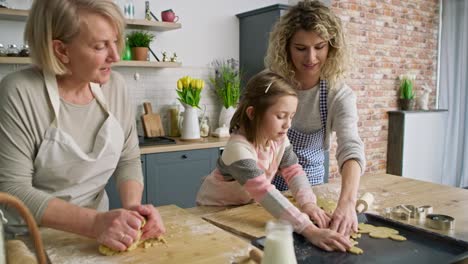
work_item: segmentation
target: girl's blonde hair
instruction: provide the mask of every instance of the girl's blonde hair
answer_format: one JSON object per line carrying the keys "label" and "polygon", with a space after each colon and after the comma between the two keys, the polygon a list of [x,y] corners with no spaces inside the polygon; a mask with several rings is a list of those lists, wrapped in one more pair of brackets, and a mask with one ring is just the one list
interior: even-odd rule
{"label": "girl's blonde hair", "polygon": [[88,12],[98,14],[104,16],[115,26],[117,33],[117,47],[120,54],[124,46],[124,40],[123,35],[125,28],[125,20],[118,6],[110,0],[35,0],[30,10],[24,33],[25,41],[29,44],[32,62],[42,69],[60,75],[67,73],[67,69],[55,55],[53,49],[52,40],[60,40],[65,43],[68,43],[79,34],[82,12]]}
{"label": "girl's blonde hair", "polygon": [[295,69],[290,56],[290,42],[295,33],[301,30],[316,32],[322,38],[329,42],[329,50],[327,59],[321,70],[321,74],[320,79],[327,80],[333,88],[338,78],[342,77],[345,72],[349,62],[347,47],[342,25],[340,18],[333,14],[329,8],[318,1],[303,0],[289,10],[275,25],[270,35],[269,44],[265,61],[265,66],[271,70],[285,76],[297,85],[300,85],[295,78]]}
{"label": "girl's blonde hair", "polygon": [[[237,109],[233,116],[230,125],[230,131],[232,132],[242,128],[245,132],[246,139],[257,147],[262,141],[261,128],[265,113],[277,100],[280,97],[289,95],[297,97],[297,94],[292,85],[289,81],[278,74],[265,69],[251,78],[248,82],[242,96]],[[246,112],[251,105],[254,109],[254,114],[253,119],[250,119]]]}

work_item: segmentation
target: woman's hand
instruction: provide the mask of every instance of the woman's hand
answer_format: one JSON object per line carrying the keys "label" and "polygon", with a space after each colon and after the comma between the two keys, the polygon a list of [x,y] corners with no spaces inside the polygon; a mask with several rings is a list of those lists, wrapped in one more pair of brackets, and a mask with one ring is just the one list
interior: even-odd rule
{"label": "woman's hand", "polygon": [[130,208],[129,209],[139,213],[142,217],[143,215],[146,219],[146,223],[142,230],[143,232],[141,240],[145,240],[151,238],[159,237],[166,232],[162,219],[159,213],[153,205],[147,204],[145,205],[137,205]]}
{"label": "woman's hand", "polygon": [[345,252],[352,246],[348,238],[341,234],[335,231],[328,229],[321,229],[316,227],[310,224],[302,233],[311,243],[327,251],[338,251]]}
{"label": "woman's hand", "polygon": [[144,219],[138,212],[122,209],[110,210],[112,211],[98,213],[94,219],[93,230],[94,235],[99,243],[107,246],[115,250],[121,251],[125,250],[137,239],[138,231],[141,227],[141,224]]}
{"label": "woman's hand", "polygon": [[330,225],[330,229],[338,232],[341,234],[348,236],[353,232],[357,233],[357,227],[358,223],[357,219],[357,215],[355,211],[355,203],[340,203],[332,215],[332,217]]}
{"label": "woman's hand", "polygon": [[319,207],[314,203],[308,203],[303,206],[302,207],[302,211],[308,215],[316,225],[320,228],[328,228],[331,220],[329,216]]}

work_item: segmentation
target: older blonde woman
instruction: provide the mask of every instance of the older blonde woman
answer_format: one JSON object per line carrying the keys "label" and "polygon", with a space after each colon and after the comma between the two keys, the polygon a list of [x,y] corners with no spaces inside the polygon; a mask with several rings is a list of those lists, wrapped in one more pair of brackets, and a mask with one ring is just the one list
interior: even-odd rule
{"label": "older blonde woman", "polygon": [[[336,156],[342,177],[342,186],[337,208],[330,218],[324,219],[325,225],[318,225],[322,227],[328,227],[343,234],[348,234],[353,230],[357,231],[357,217],[355,211],[355,205],[360,176],[365,171],[365,159],[363,143],[358,135],[356,98],[352,90],[343,82],[342,77],[347,65],[347,48],[344,34],[340,19],[327,7],[318,1],[311,1],[305,0],[290,8],[289,12],[282,16],[271,33],[267,56],[265,60],[267,67],[296,83],[299,101],[298,109],[288,134],[290,140],[302,166],[307,174],[310,184],[322,184],[324,180],[324,151],[329,149],[331,133],[335,130],[338,144]],[[284,190],[288,187],[281,178],[277,176],[274,182],[278,189]],[[306,207],[303,212],[309,211]]]}
{"label": "older blonde woman", "polygon": [[[143,230],[143,239],[158,236],[165,232],[160,215],[152,205],[141,205],[143,181],[138,143],[133,112],[128,108],[130,104],[123,78],[111,70],[111,65],[119,60],[119,53],[123,45],[124,18],[118,8],[111,0],[49,0],[33,2],[25,30],[25,38],[31,49],[31,57],[35,66],[7,75],[0,83],[0,179],[0,190],[20,198],[28,207],[40,225],[88,236],[116,250],[125,250],[137,237],[138,231],[144,218],[148,221]],[[108,200],[104,187],[113,174],[116,178],[123,209],[108,211]],[[12,211],[6,211],[10,224],[22,225]]]}

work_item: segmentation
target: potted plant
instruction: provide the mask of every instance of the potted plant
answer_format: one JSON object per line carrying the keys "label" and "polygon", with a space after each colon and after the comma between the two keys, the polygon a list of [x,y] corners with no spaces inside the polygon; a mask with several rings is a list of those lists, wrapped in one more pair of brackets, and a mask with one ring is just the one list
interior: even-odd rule
{"label": "potted plant", "polygon": [[143,31],[133,31],[127,35],[128,40],[128,44],[132,51],[132,59],[135,60],[142,61],[146,61],[148,56],[148,49],[151,43],[155,36],[150,33]]}
{"label": "potted plant", "polygon": [[241,79],[239,69],[239,64],[237,60],[232,58],[225,61],[221,61],[217,60],[212,63],[215,70],[215,78],[209,78],[222,104],[222,107],[219,119],[219,126],[221,127],[225,126],[229,127],[229,125],[238,103],[240,95],[240,85]]}
{"label": "potted plant", "polygon": [[399,100],[400,109],[403,110],[413,110],[415,104],[414,100],[413,81],[415,80],[415,76],[413,75],[403,75],[401,76],[400,77],[400,94],[398,102]]}

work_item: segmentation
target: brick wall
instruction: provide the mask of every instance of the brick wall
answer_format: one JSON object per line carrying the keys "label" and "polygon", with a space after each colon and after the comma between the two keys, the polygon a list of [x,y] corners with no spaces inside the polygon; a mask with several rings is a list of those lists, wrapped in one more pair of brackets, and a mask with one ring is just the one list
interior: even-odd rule
{"label": "brick wall", "polygon": [[[435,107],[439,18],[439,0],[387,0],[383,1],[361,0],[350,0],[344,1],[332,0],[332,8],[344,23],[352,53],[353,63],[352,71],[348,73],[347,82],[355,92],[358,98],[359,132],[366,148],[367,168],[366,173],[386,173],[388,122],[387,111],[397,110],[398,75],[407,73],[416,74],[417,78],[415,82],[416,96],[421,93],[421,85],[428,84],[432,89],[429,108]],[[333,139],[330,155],[330,177],[335,177],[339,174],[335,158],[336,141]]]}

